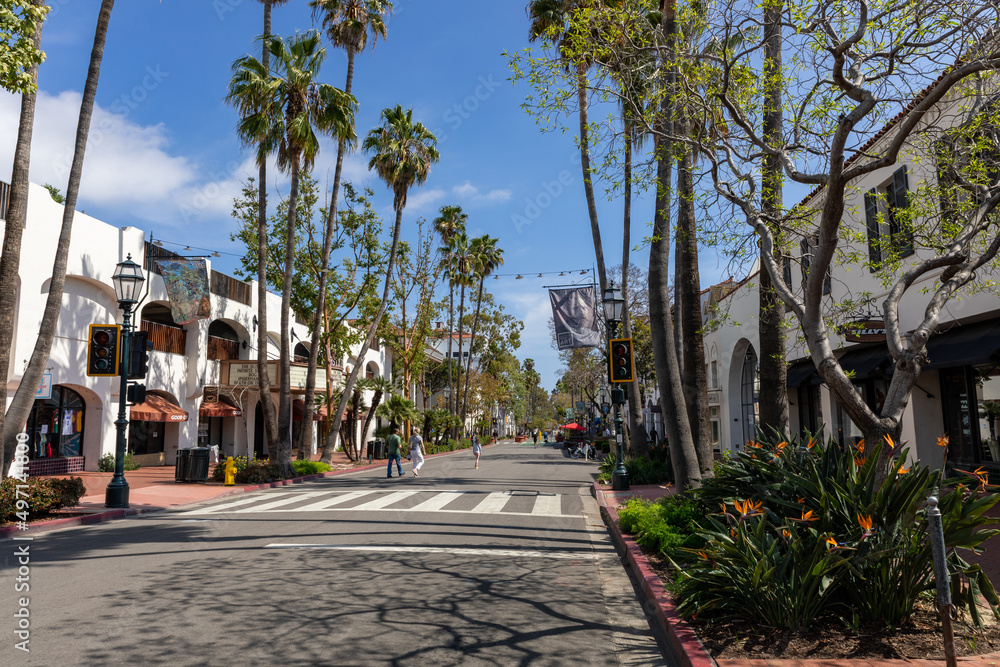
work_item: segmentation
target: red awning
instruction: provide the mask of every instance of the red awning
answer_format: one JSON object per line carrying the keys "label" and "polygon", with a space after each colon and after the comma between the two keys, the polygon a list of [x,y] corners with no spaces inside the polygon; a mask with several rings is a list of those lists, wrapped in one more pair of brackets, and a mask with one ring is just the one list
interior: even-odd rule
{"label": "red awning", "polygon": [[561,428],[569,430],[586,430],[586,426],[582,426],[575,422],[563,425]]}
{"label": "red awning", "polygon": [[241,417],[244,412],[235,406],[225,397],[220,396],[219,402],[203,402],[199,409],[199,415],[209,417]]}
{"label": "red awning", "polygon": [[[293,409],[293,421],[302,421],[305,408],[304,401],[297,399],[294,400],[292,405]],[[312,421],[321,421],[321,416],[314,410],[312,417]]]}
{"label": "red awning", "polygon": [[129,419],[134,420],[164,422],[180,422],[187,421],[189,417],[188,413],[165,397],[155,394],[147,394],[143,403],[135,405],[130,408]]}

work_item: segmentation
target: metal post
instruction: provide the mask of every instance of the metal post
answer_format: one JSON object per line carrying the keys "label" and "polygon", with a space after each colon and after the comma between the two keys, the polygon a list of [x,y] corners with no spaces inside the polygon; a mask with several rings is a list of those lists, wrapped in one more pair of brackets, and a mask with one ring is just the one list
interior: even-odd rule
{"label": "metal post", "polygon": [[957,663],[955,652],[951,615],[952,604],[947,565],[941,513],[938,507],[938,498],[932,495],[928,499],[928,512],[929,536],[931,545],[937,595],[937,603],[941,617],[946,663],[948,667],[956,667]]}
{"label": "metal post", "polygon": [[117,435],[115,461],[115,471],[113,477],[106,488],[106,501],[105,506],[109,508],[129,508],[129,486],[124,476],[124,461],[126,446],[126,428],[128,421],[126,416],[128,379],[130,355],[131,321],[131,304],[119,304],[123,311],[123,320],[120,347],[121,356],[119,366],[120,383],[119,406],[118,418],[115,422]]}

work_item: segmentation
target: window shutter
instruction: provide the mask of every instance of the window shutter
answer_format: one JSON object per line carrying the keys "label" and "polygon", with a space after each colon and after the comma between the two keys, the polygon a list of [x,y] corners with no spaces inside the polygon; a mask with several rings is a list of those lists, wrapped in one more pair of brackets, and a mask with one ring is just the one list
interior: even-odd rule
{"label": "window shutter", "polygon": [[870,261],[872,265],[870,270],[873,272],[878,269],[881,263],[880,240],[879,224],[878,219],[877,193],[874,189],[864,194],[865,211],[867,231],[869,255]]}
{"label": "window shutter", "polygon": [[893,180],[888,192],[889,214],[889,224],[892,243],[902,258],[913,254],[913,236],[911,231],[903,228],[895,212],[907,207],[908,180],[906,166],[902,165],[893,175]]}

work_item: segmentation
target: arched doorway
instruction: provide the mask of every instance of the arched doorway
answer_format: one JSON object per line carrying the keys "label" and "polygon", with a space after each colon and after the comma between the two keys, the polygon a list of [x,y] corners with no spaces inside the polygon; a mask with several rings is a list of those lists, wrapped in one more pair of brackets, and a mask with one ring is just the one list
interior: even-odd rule
{"label": "arched doorway", "polygon": [[743,358],[741,373],[741,411],[743,430],[743,441],[756,440],[756,434],[759,412],[759,389],[758,358],[752,345],[748,345],[746,352]]}
{"label": "arched doorway", "polygon": [[86,405],[82,396],[74,390],[62,385],[56,385],[52,387],[50,398],[36,400],[29,414],[25,432],[29,435],[30,448],[29,459],[53,459],[63,457],[82,457]]}

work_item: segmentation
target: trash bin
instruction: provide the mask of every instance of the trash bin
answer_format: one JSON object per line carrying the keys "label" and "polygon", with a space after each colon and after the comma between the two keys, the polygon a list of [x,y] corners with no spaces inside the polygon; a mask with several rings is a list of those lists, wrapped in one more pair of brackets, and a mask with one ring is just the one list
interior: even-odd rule
{"label": "trash bin", "polygon": [[190,465],[186,482],[207,482],[209,470],[209,449],[205,447],[198,447],[190,449]]}
{"label": "trash bin", "polygon": [[175,466],[175,482],[187,482],[189,477],[191,458],[191,449],[178,449]]}
{"label": "trash bin", "polygon": [[374,442],[374,457],[377,459],[386,459],[385,446],[385,441],[381,439],[376,439]]}

